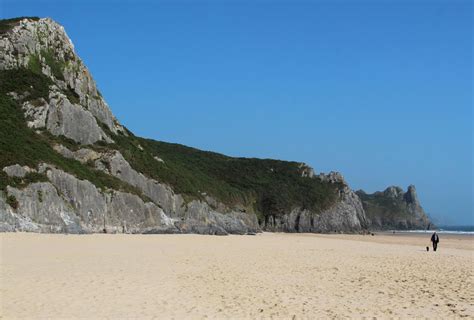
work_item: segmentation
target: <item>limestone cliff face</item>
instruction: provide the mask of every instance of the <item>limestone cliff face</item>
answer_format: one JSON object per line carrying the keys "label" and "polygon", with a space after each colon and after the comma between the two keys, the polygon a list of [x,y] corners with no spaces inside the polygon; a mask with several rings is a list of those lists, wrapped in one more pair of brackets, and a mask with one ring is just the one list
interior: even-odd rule
{"label": "limestone cliff face", "polygon": [[[21,188],[7,187],[0,195],[0,229],[45,232],[101,232],[104,228],[109,232],[146,232],[150,233],[191,232],[218,234],[256,232],[260,230],[255,216],[230,211],[225,213],[214,212],[206,202],[195,200],[186,204],[181,195],[176,195],[169,186],[149,178],[133,169],[118,151],[111,149],[106,152],[99,153],[88,148],[72,151],[61,145],[54,145],[54,150],[66,158],[76,159],[84,165],[93,161],[95,169],[116,177],[139,190],[148,201],[134,194],[112,190],[101,190],[87,180],[81,180],[48,164],[42,164],[35,168],[11,164],[2,170],[10,177],[23,178],[28,172],[43,173],[47,178],[47,182],[33,183]],[[92,145],[100,142],[108,144],[115,141],[103,130],[104,125],[112,134],[128,134],[115,118],[97,88],[92,76],[75,52],[73,44],[66,34],[63,27],[50,19],[22,19],[12,23],[11,29],[0,35],[0,71],[22,68],[45,74],[51,81],[48,97],[29,101],[27,93],[13,91],[7,93],[21,104],[28,126],[33,129],[43,129],[55,136],[68,138],[81,145]],[[14,199],[14,205],[7,200]]]}
{"label": "limestone cliff face", "polygon": [[[318,174],[306,164],[248,159],[235,159],[219,155],[197,154],[196,150],[189,148],[162,159],[152,143],[145,150],[137,139],[117,121],[98,89],[90,73],[76,53],[63,27],[50,19],[25,18],[8,21],[9,28],[2,28],[0,34],[0,76],[14,71],[23,76],[41,80],[41,85],[46,85],[46,93],[33,95],[34,87],[30,84],[13,88],[0,84],[0,88],[11,88],[2,95],[16,103],[23,117],[19,117],[27,132],[20,132],[29,137],[24,144],[36,141],[44,147],[34,157],[15,156],[23,161],[16,161],[12,150],[5,159],[0,155],[0,186],[0,231],[62,232],[75,233],[103,232],[160,233],[247,234],[263,230],[293,232],[358,232],[373,226],[385,226],[386,218],[381,219],[378,211],[362,202],[339,173]],[[400,196],[397,190],[393,191],[396,199],[402,199],[406,212],[424,220],[414,189]],[[261,184],[271,187],[274,180],[278,187],[269,198],[272,202],[259,212],[262,198],[257,192],[268,192]],[[312,188],[322,193],[309,202],[297,192],[308,192]],[[200,186],[212,189],[216,184],[226,191],[214,190],[213,196]],[[167,174],[159,175],[147,169],[150,160],[153,170],[162,170]],[[172,163],[191,156],[196,157],[194,162]],[[8,102],[0,99],[1,113],[8,109]],[[180,194],[172,181],[178,181],[185,191]],[[246,174],[260,176],[262,180],[248,180]],[[278,193],[293,188],[295,183],[299,186],[284,196]],[[189,174],[195,169],[202,170],[198,175]],[[366,217],[365,207],[369,208],[370,217]],[[189,175],[181,174],[181,170],[188,170]],[[225,180],[215,184],[213,179]],[[165,182],[160,177],[169,177]],[[133,162],[137,157],[141,162]]]}
{"label": "limestone cliff face", "polygon": [[[53,83],[50,89],[49,102],[43,100],[43,106],[33,106],[29,103],[25,103],[24,108],[30,119],[30,125],[36,128],[45,128],[55,135],[63,135],[81,144],[91,144],[101,140],[112,142],[99,126],[98,121],[105,125],[113,132],[123,131],[104,100],[101,96],[91,75],[80,59],[75,53],[73,44],[65,32],[63,27],[47,18],[38,20],[26,19],[21,20],[7,33],[0,35],[0,70],[19,68],[32,68],[37,69],[52,79]],[[69,97],[63,93],[70,93]],[[70,97],[74,97],[73,102]]]}
{"label": "limestone cliff face", "polygon": [[[112,190],[104,193],[88,181],[78,179],[71,175],[46,164],[41,164],[38,170],[30,168],[28,170],[43,173],[47,176],[48,182],[33,183],[22,189],[8,187],[6,194],[0,195],[0,216],[3,223],[0,227],[5,231],[18,230],[23,231],[80,233],[89,232],[101,232],[104,228],[110,232],[140,232],[149,228],[158,228],[165,232],[178,232],[174,225],[174,221],[166,216],[161,208],[150,202],[144,202],[139,196]],[[17,202],[16,206],[6,205],[6,195],[14,197]]]}
{"label": "limestone cliff face", "polygon": [[313,212],[309,210],[301,208],[296,208],[287,214],[270,216],[264,222],[263,227],[267,230],[273,231],[294,232],[321,232],[325,233],[334,232],[359,232],[367,229],[369,225],[369,221],[366,217],[362,204],[359,198],[350,188],[340,173],[336,172],[331,172],[328,174],[321,173],[316,176],[312,168],[305,167],[304,171],[304,175],[313,179],[318,179],[340,185],[338,192],[338,199],[333,206],[321,212]]}
{"label": "limestone cliff face", "polygon": [[410,185],[406,192],[399,187],[391,186],[382,192],[376,192],[372,194],[366,194],[363,190],[356,191],[362,201],[365,211],[371,222],[371,227],[377,229],[425,229],[430,227],[430,221],[420,204],[416,191],[415,186]]}
{"label": "limestone cliff face", "polygon": [[[199,201],[192,201],[183,208],[183,213],[171,219],[160,206],[151,201],[147,202],[136,195],[112,190],[102,191],[86,180],[80,180],[75,177],[48,164],[40,164],[38,169],[22,167],[15,165],[4,170],[22,177],[25,172],[38,172],[46,175],[48,182],[33,183],[21,189],[8,187],[5,193],[0,192],[0,231],[58,232],[75,233],[103,232],[104,228],[108,232],[153,233],[196,233],[225,235],[229,233],[242,234],[260,232],[256,216],[238,212],[232,212],[225,214],[213,211],[207,204]],[[7,197],[14,197],[16,205],[7,204]]]}

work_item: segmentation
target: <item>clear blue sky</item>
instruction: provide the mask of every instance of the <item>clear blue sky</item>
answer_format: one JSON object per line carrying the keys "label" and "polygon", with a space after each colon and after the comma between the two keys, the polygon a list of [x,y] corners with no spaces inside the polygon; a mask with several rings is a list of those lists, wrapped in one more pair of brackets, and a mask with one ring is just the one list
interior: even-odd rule
{"label": "clear blue sky", "polygon": [[235,156],[285,159],[306,162],[319,171],[340,170],[353,188],[371,192],[384,189],[389,185],[407,186],[415,183],[424,209],[441,223],[458,224],[473,224],[473,133],[472,128],[473,76],[473,5],[469,0],[421,1],[218,1],[119,2],[115,1],[42,1],[2,0],[0,11],[2,17],[31,16],[51,17],[64,25],[78,52],[93,74],[103,94],[120,121],[138,135],[187,145]]}

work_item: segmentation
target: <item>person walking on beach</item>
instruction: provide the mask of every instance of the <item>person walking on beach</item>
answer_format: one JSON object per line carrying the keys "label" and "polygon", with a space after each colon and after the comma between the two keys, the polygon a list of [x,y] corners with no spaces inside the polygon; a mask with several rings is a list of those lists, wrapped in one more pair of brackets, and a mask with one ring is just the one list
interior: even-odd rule
{"label": "person walking on beach", "polygon": [[439,241],[439,237],[436,232],[434,232],[431,237],[431,241],[433,246],[433,250],[435,251],[437,250],[437,246]]}

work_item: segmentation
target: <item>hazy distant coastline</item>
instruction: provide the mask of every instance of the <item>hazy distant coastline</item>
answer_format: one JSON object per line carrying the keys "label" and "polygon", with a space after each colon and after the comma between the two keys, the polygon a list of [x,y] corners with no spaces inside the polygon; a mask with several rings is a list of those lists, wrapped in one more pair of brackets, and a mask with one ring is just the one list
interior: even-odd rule
{"label": "hazy distant coastline", "polygon": [[[439,226],[439,227],[435,229],[436,232],[442,234],[457,234],[464,235],[462,234],[470,235],[474,235],[474,226]],[[396,231],[394,232],[398,233],[432,233],[434,230],[390,230],[390,232]]]}

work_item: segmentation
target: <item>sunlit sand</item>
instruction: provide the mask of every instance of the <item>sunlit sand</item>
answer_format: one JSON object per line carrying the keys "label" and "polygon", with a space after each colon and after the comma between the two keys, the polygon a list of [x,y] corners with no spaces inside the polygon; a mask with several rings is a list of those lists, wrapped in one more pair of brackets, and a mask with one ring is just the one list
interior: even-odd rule
{"label": "sunlit sand", "polygon": [[442,318],[453,317],[474,317],[474,289],[473,285],[474,245],[472,236],[441,236],[439,252],[426,251],[428,236],[378,234],[374,236],[348,235],[276,234],[267,233],[254,236],[146,235],[67,235],[7,233],[1,235],[1,316],[6,319],[17,318],[163,318],[168,319],[241,318],[310,319],[317,317],[327,318],[362,317]]}

